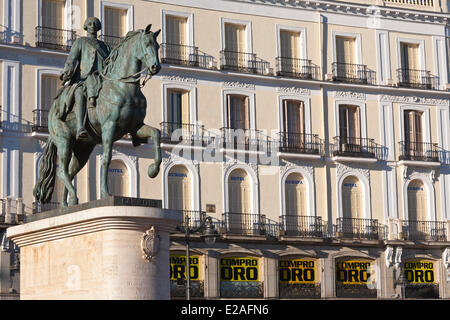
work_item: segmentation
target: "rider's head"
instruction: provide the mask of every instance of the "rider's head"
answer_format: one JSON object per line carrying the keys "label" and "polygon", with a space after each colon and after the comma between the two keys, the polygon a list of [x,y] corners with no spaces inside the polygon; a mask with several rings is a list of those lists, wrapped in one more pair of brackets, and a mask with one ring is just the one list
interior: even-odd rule
{"label": "rider's head", "polygon": [[92,28],[94,32],[98,32],[102,27],[101,23],[99,19],[95,17],[90,17],[86,19],[86,20],[83,27],[84,29],[85,30],[89,32],[88,28]]}

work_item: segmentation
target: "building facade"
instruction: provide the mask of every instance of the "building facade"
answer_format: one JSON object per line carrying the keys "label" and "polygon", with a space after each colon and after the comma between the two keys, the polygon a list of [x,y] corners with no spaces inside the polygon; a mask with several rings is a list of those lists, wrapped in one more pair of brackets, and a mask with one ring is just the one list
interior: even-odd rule
{"label": "building facade", "polygon": [[[47,116],[71,43],[84,34],[83,23],[87,17],[97,16],[104,26],[98,37],[113,47],[130,31],[144,28],[151,22],[153,30],[162,29],[159,39],[162,70],[142,88],[148,103],[146,123],[161,130],[163,157],[161,172],[154,180],[147,177],[147,166],[153,162],[153,150],[149,144],[134,148],[129,137],[116,142],[109,172],[110,192],[121,196],[162,199],[163,207],[184,211],[194,226],[206,215],[211,217],[221,237],[212,245],[204,244],[199,235],[193,235],[190,272],[192,296],[207,298],[312,298],[355,297],[389,298],[418,297],[450,298],[450,104],[450,33],[448,1],[420,0],[321,1],[265,0],[0,0],[1,15],[0,42],[1,160],[2,236],[6,227],[21,222],[24,216],[55,208],[62,191],[58,183],[50,205],[35,204],[32,193],[47,135]],[[100,197],[101,148],[97,146],[88,163],[74,181],[81,203]],[[183,297],[185,290],[185,245],[182,233],[171,236],[171,281],[173,298]],[[17,281],[18,249],[2,239],[1,274],[9,274],[11,281],[1,283],[2,298],[16,297],[20,289]]]}

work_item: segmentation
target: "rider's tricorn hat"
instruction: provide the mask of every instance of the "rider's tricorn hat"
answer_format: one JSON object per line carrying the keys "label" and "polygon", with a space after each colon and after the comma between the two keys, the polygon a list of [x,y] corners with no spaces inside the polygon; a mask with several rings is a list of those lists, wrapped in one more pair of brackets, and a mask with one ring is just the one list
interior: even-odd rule
{"label": "rider's tricorn hat", "polygon": [[97,32],[98,31],[101,30],[102,26],[102,25],[99,19],[95,17],[90,17],[85,20],[83,27],[84,30],[87,30],[87,24],[92,21],[93,21],[95,27]]}

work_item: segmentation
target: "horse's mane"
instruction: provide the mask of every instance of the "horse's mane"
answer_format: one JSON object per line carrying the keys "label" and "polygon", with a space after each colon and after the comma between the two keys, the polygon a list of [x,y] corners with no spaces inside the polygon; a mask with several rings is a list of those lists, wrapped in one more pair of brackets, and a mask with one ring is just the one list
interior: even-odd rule
{"label": "horse's mane", "polygon": [[141,33],[142,29],[137,31],[129,31],[124,38],[120,40],[119,44],[113,48],[109,55],[105,60],[104,63],[103,72],[104,74],[108,74],[118,56],[119,50],[123,47],[126,42],[137,34]]}

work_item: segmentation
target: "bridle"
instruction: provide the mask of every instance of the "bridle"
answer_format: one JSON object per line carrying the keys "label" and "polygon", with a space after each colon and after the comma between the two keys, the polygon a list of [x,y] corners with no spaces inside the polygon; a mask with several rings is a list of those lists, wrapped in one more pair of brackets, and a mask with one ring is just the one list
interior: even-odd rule
{"label": "bridle", "polygon": [[[99,74],[105,79],[111,81],[117,81],[125,83],[134,83],[138,82],[143,78],[145,79],[139,84],[140,88],[143,88],[145,86],[146,82],[152,78],[151,73],[150,66],[149,68],[145,62],[143,63],[147,66],[138,72],[131,75],[115,79],[113,79],[104,74],[103,71]],[[141,50],[144,52],[143,61],[147,61],[148,53],[145,49],[143,45],[143,41],[140,41],[141,46]],[[143,33],[141,33],[141,38],[143,35]]]}

